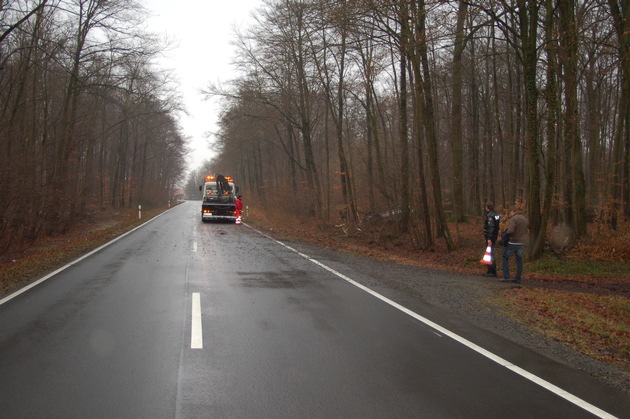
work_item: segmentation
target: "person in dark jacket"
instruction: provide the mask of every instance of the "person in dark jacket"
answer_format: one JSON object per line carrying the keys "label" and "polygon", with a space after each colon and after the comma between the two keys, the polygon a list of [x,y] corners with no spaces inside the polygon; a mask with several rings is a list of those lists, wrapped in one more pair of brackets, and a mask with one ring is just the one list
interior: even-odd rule
{"label": "person in dark jacket", "polygon": [[491,246],[491,252],[492,264],[488,266],[487,272],[484,275],[488,277],[497,277],[497,267],[494,255],[495,244],[497,240],[499,231],[500,215],[494,211],[494,204],[489,202],[486,205],[486,213],[484,221],[484,235],[486,242],[486,246]]}
{"label": "person in dark jacket", "polygon": [[[499,280],[502,282],[512,282],[520,284],[522,279],[523,263],[524,247],[527,240],[529,221],[521,212],[519,208],[515,207],[511,209],[508,227],[506,231],[509,235],[509,242],[505,249],[502,257],[503,279]],[[509,259],[515,253],[516,261],[516,274],[513,280],[510,276]]]}

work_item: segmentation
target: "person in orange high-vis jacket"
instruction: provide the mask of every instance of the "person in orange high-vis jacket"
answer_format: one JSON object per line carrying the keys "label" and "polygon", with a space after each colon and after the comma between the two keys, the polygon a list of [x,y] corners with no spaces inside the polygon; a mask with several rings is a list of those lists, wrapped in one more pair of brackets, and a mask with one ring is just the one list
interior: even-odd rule
{"label": "person in orange high-vis jacket", "polygon": [[237,218],[240,218],[242,214],[243,204],[241,197],[241,195],[238,195],[236,201],[235,207],[236,213]]}

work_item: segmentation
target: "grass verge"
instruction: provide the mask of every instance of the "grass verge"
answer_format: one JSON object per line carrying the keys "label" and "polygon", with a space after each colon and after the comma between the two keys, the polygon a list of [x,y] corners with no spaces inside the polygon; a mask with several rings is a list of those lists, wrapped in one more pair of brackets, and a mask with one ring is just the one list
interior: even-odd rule
{"label": "grass verge", "polygon": [[538,260],[528,263],[528,267],[531,272],[549,276],[566,277],[578,277],[601,278],[608,280],[616,278],[622,279],[630,274],[630,263],[614,261],[588,260],[573,257],[562,259],[549,256]]}
{"label": "grass verge", "polygon": [[557,340],[594,359],[616,365],[630,372],[630,300],[624,296],[569,292],[561,290],[534,288],[514,288],[501,293],[500,297],[493,299],[493,303],[502,307],[511,318],[529,327],[547,339]]}

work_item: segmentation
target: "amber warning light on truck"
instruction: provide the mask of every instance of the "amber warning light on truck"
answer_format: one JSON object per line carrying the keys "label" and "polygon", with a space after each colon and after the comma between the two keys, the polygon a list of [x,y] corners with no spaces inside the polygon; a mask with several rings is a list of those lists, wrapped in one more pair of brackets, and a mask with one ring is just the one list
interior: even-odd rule
{"label": "amber warning light on truck", "polygon": [[[205,181],[207,182],[211,181],[215,181],[217,177],[209,175],[205,177]],[[226,181],[231,182],[233,182],[233,179],[229,176],[225,176]]]}

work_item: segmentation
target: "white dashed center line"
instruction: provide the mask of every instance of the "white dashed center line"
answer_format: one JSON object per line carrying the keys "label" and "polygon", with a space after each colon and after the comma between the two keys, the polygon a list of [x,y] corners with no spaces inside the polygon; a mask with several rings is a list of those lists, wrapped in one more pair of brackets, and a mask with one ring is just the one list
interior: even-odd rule
{"label": "white dashed center line", "polygon": [[203,349],[202,323],[201,316],[200,297],[200,293],[192,293],[192,310],[191,345],[191,349]]}

